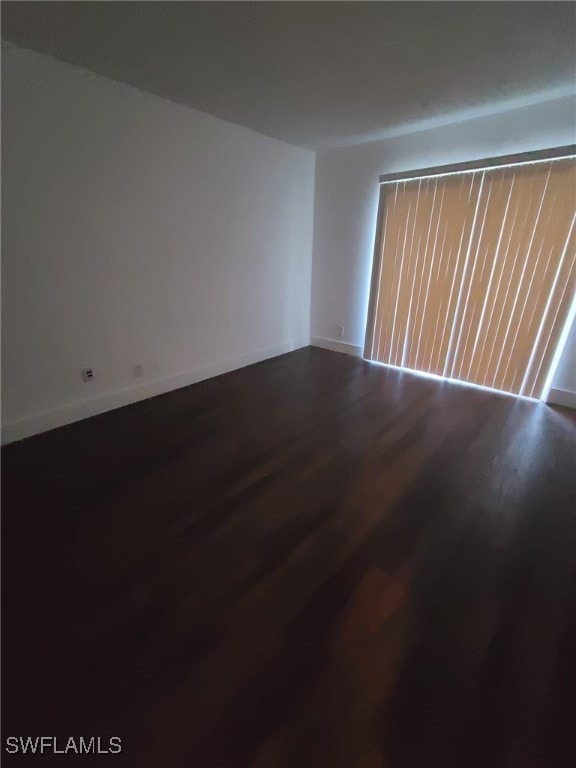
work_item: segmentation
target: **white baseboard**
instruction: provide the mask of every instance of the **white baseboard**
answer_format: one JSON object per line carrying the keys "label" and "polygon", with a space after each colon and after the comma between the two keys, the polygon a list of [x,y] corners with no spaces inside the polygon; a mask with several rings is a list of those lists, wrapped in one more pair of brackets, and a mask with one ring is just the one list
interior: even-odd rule
{"label": "white baseboard", "polygon": [[287,342],[245,354],[216,363],[199,367],[190,371],[174,375],[103,395],[93,399],[75,403],[56,409],[35,414],[23,419],[3,424],[1,431],[1,443],[6,444],[68,424],[187,386],[303,347],[308,346],[308,339],[297,342]]}
{"label": "white baseboard", "polygon": [[576,409],[576,392],[560,389],[551,388],[546,402],[570,408]]}
{"label": "white baseboard", "polygon": [[363,357],[363,347],[346,342],[318,337],[310,337],[310,345],[333,351],[344,353],[356,357]]}

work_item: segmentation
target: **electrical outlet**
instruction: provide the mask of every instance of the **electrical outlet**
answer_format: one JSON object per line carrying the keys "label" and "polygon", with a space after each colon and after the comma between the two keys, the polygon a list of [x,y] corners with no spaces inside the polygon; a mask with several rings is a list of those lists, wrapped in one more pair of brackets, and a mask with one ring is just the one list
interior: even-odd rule
{"label": "electrical outlet", "polygon": [[86,383],[90,381],[94,378],[94,373],[92,368],[84,368],[82,369],[81,370],[81,377],[82,381]]}
{"label": "electrical outlet", "polygon": [[143,368],[141,364],[135,364],[132,369],[133,371],[133,375],[135,378],[139,378],[143,376]]}
{"label": "electrical outlet", "polygon": [[337,326],[337,335],[340,339],[341,338],[344,336],[344,327],[342,326]]}

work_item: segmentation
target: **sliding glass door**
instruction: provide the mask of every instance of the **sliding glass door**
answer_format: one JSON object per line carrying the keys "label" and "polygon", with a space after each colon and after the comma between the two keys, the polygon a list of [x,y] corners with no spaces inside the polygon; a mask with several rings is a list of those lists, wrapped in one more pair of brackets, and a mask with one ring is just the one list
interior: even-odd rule
{"label": "sliding glass door", "polygon": [[365,352],[367,359],[528,396],[541,397],[574,297],[576,237],[574,218],[576,191],[576,167],[573,157],[489,168],[424,175],[381,183],[379,222]]}

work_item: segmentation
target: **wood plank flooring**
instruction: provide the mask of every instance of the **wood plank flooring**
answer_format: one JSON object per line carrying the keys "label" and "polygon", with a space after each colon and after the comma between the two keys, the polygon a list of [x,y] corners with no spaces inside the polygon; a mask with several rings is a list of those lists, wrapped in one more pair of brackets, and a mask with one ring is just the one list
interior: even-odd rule
{"label": "wood plank flooring", "polygon": [[[576,765],[576,610],[575,438],[573,419],[544,405],[421,378],[328,351],[308,348],[3,448],[2,455],[3,547],[3,765],[113,765],[140,768],[570,768]],[[120,736],[121,755],[12,757],[5,752],[6,736]]]}

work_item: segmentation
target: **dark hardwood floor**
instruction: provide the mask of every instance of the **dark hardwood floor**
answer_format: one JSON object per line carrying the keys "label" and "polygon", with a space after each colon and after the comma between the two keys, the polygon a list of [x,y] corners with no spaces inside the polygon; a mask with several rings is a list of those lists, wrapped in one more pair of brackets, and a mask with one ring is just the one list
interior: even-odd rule
{"label": "dark hardwood floor", "polygon": [[[324,350],[308,348],[3,448],[3,765],[118,765],[140,768],[570,768],[576,765],[575,468],[574,420],[540,404],[412,376]],[[120,755],[20,757],[5,753],[5,738],[9,736],[120,736],[124,749]]]}

